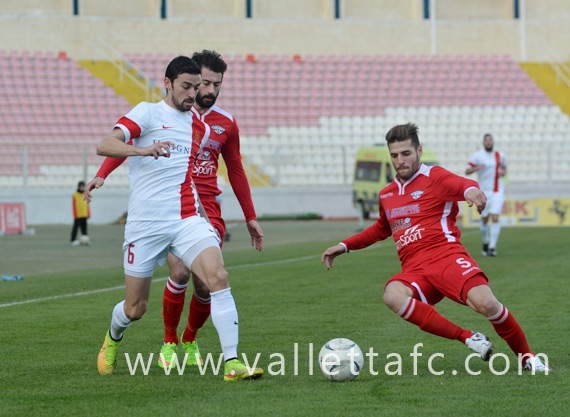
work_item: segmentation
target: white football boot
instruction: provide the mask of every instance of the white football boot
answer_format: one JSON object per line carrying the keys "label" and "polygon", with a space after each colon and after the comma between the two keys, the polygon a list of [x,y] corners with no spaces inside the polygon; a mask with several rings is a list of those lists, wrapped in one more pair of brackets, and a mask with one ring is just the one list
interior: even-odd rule
{"label": "white football boot", "polygon": [[527,370],[532,372],[532,374],[537,373],[543,373],[547,374],[551,371],[551,367],[543,363],[541,359],[535,356],[533,356],[526,359],[524,366],[524,370]]}
{"label": "white football boot", "polygon": [[479,355],[483,361],[489,361],[491,355],[494,349],[493,345],[486,336],[481,333],[477,332],[472,332],[472,336],[470,338],[466,339],[465,343],[468,347]]}

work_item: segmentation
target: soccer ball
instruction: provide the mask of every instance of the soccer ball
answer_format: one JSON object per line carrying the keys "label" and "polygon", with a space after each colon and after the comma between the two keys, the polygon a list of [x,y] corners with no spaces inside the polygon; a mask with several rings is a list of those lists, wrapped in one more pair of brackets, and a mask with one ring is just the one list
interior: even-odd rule
{"label": "soccer ball", "polygon": [[358,345],[350,339],[344,338],[336,338],[327,342],[321,349],[319,353],[318,360],[320,369],[324,376],[331,381],[336,382],[345,382],[354,380],[358,375],[364,364],[364,357],[362,351]]}
{"label": "soccer ball", "polygon": [[81,245],[85,245],[87,246],[91,245],[90,238],[86,235],[82,235],[79,240]]}

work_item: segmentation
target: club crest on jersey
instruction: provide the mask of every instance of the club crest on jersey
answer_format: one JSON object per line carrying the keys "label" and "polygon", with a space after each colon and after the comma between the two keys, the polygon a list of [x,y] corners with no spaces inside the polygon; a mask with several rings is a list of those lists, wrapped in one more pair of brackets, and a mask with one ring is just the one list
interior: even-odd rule
{"label": "club crest on jersey", "polygon": [[211,129],[215,131],[218,135],[223,133],[224,131],[225,133],[225,128],[222,127],[218,125],[213,125],[212,124]]}
{"label": "club crest on jersey", "polygon": [[194,139],[193,140],[196,145],[200,146],[201,144],[201,138],[199,133],[197,131],[194,135]]}
{"label": "club crest on jersey", "polygon": [[421,191],[414,191],[416,192],[412,192],[411,195],[414,199],[416,199],[420,198],[420,196],[425,192]]}

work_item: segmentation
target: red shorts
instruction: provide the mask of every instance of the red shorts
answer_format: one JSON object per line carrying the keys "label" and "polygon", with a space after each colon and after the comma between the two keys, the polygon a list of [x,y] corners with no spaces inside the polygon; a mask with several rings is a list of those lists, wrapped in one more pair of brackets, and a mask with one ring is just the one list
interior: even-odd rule
{"label": "red shorts", "polygon": [[401,282],[412,290],[415,298],[431,305],[438,303],[445,297],[462,304],[466,304],[465,301],[467,294],[471,288],[481,285],[488,285],[488,278],[471,257],[465,250],[454,250],[453,253],[445,254],[433,260],[428,260],[408,269],[404,267],[401,273],[395,275],[387,282],[386,286],[392,282],[397,281]]}
{"label": "red shorts", "polygon": [[221,240],[220,247],[222,247],[226,228],[225,223],[221,215],[221,208],[220,203],[216,200],[215,196],[200,196],[200,200],[208,216],[211,223],[217,231],[219,235]]}

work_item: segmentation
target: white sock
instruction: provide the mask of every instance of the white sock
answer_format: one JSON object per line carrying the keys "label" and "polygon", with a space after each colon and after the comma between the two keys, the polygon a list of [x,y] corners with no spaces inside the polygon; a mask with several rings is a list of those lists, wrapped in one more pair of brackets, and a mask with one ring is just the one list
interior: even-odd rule
{"label": "white sock", "polygon": [[231,288],[226,289],[211,293],[211,315],[212,321],[218,333],[225,360],[233,358],[237,358],[237,350],[239,329],[238,322],[238,316],[235,302],[231,293]]}
{"label": "white sock", "polygon": [[489,247],[494,249],[496,246],[500,234],[501,226],[499,222],[495,223],[493,223],[490,228],[490,242]]}
{"label": "white sock", "polygon": [[489,244],[489,223],[484,223],[482,220],[480,224],[480,229],[481,231],[483,244]]}
{"label": "white sock", "polygon": [[113,311],[110,329],[110,333],[111,337],[115,340],[119,340],[122,338],[124,330],[125,330],[130,326],[132,322],[128,319],[124,311],[124,307],[125,299],[115,306]]}

